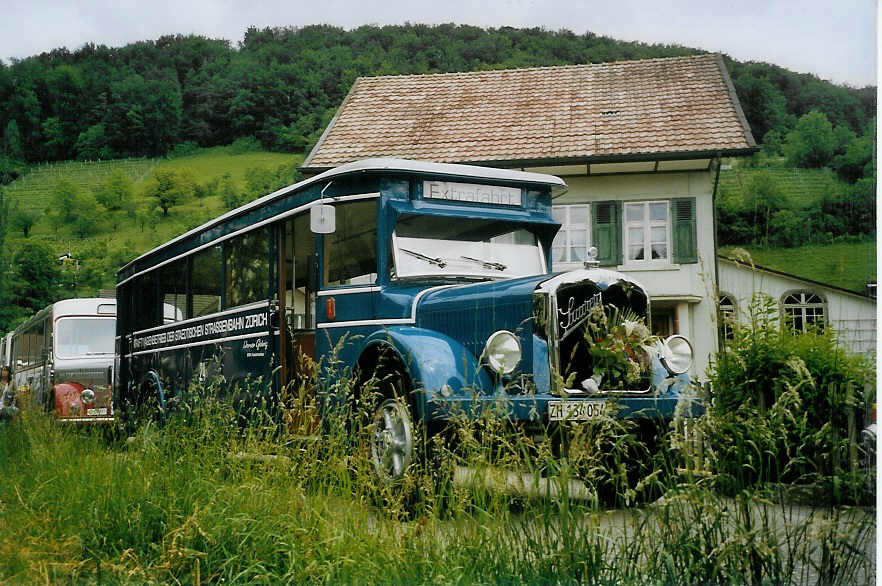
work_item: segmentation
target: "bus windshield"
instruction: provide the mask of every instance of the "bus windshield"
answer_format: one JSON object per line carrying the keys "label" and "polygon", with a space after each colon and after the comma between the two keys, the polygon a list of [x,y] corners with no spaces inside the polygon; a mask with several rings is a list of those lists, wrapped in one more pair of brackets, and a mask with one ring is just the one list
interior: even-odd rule
{"label": "bus windshield", "polygon": [[55,352],[57,357],[66,358],[112,355],[114,351],[115,319],[109,318],[76,317],[58,319],[55,335]]}
{"label": "bus windshield", "polygon": [[405,215],[400,218],[393,235],[394,267],[394,278],[428,277],[509,278],[542,274],[546,272],[544,256],[535,234],[524,228],[509,222],[492,219],[479,219],[437,216]]}

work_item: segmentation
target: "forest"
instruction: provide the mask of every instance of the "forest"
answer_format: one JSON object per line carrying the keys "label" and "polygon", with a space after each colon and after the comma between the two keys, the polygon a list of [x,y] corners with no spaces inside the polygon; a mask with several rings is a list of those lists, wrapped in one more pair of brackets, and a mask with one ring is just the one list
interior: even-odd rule
{"label": "forest", "polygon": [[[700,54],[700,50],[677,45],[652,45],[560,30],[408,24],[399,26],[366,25],[350,30],[324,25],[298,27],[248,28],[241,43],[192,35],[167,36],[114,48],[90,43],[73,50],[64,48],[0,65],[0,264],[10,263],[15,258],[49,257],[28,234],[41,215],[3,200],[2,186],[26,175],[36,164],[66,160],[99,161],[137,157],[172,158],[223,145],[238,145],[243,149],[303,154],[313,146],[358,76],[435,73],[603,62]],[[723,185],[719,195],[720,245],[792,246],[870,238],[875,232],[875,135],[876,87],[845,87],[767,63],[738,61],[723,57],[760,151],[755,156],[733,163],[748,173],[742,183]],[[102,229],[118,231],[117,218],[128,217],[141,227],[169,221],[169,208],[183,201],[219,194],[227,210],[261,193],[243,193],[228,179],[201,184],[182,174],[155,174],[140,187],[142,200],[153,202],[149,208],[134,209],[131,183],[119,176],[80,194],[61,182],[53,191],[52,217],[78,239],[100,232],[93,220],[102,215],[111,221]],[[789,196],[776,170],[803,169],[829,177],[821,195],[805,201]],[[253,176],[275,172],[277,182],[297,177],[296,168],[251,171]],[[12,281],[22,284],[43,282],[13,266]],[[141,250],[95,251],[95,258],[121,258]],[[21,290],[16,293],[19,306],[25,297],[43,298],[52,293]]]}

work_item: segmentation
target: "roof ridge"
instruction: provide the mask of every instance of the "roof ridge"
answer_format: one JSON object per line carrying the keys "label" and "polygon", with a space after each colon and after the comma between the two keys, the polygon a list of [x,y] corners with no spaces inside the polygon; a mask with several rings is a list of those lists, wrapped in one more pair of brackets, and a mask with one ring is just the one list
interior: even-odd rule
{"label": "roof ridge", "polygon": [[423,78],[474,75],[507,72],[545,71],[549,70],[591,68],[597,68],[664,61],[687,60],[705,58],[715,58],[720,53],[712,52],[698,54],[667,57],[659,57],[592,63],[571,64],[527,67],[474,70],[417,74],[367,75],[356,78],[369,80],[380,79]]}

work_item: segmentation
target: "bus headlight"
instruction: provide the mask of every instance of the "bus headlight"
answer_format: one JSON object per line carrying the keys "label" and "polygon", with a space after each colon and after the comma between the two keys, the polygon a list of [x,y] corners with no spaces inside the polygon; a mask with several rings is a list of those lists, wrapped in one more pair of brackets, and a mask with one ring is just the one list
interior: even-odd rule
{"label": "bus headlight", "polygon": [[521,347],[518,338],[510,332],[505,330],[501,330],[492,334],[488,339],[484,348],[483,355],[487,361],[491,369],[500,374],[509,374],[515,369],[521,358]]}
{"label": "bus headlight", "polygon": [[95,399],[95,393],[92,389],[86,388],[81,393],[80,398],[81,402],[85,405],[90,405]]}
{"label": "bus headlight", "polygon": [[693,359],[693,350],[689,341],[684,337],[680,335],[672,335],[665,340],[662,345],[660,359],[663,365],[671,375],[677,375],[685,373],[691,366]]}

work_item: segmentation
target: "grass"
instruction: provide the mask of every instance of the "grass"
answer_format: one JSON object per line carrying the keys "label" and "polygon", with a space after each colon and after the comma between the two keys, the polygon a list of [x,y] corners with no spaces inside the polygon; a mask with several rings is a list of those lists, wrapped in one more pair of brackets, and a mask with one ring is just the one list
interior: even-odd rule
{"label": "grass", "polygon": [[293,162],[301,163],[304,158],[302,154],[280,153],[261,151],[232,154],[229,147],[214,147],[206,149],[202,149],[198,154],[168,160],[164,160],[159,163],[159,168],[177,170],[190,169],[199,183],[205,183],[229,173],[234,182],[244,188],[244,176],[246,169],[254,167],[266,167],[273,169],[281,165],[289,165]]}
{"label": "grass", "polygon": [[746,249],[756,265],[776,270],[811,280],[839,287],[860,293],[865,293],[867,281],[876,281],[877,276],[876,259],[876,243],[872,241],[835,243],[826,245],[812,245],[790,248],[736,247],[722,247],[719,254],[728,255],[736,248]]}
{"label": "grass", "polygon": [[[569,464],[497,418],[456,422],[452,432],[461,441],[434,447],[427,463],[413,469],[402,486],[393,489],[376,484],[364,442],[371,430],[333,419],[321,441],[300,441],[258,421],[242,428],[228,406],[204,400],[197,409],[182,410],[163,427],[144,422],[129,440],[105,443],[100,433],[60,426],[28,409],[20,420],[0,430],[0,582],[23,583],[373,583],[580,583],[615,584],[674,583],[867,583],[876,570],[866,555],[875,525],[874,510],[826,507],[807,509],[775,505],[770,491],[745,487],[732,497],[720,495],[709,477],[682,477],[669,485],[665,498],[648,505],[610,510],[596,500],[514,497],[476,485],[458,486],[446,481],[452,464],[482,468],[490,457],[535,475],[553,470],[566,475]],[[633,441],[615,420],[603,424],[618,443]],[[289,414],[300,415],[314,407],[308,402],[289,402]],[[310,417],[292,417],[288,422],[309,421]],[[677,450],[663,452],[674,462]]]}

